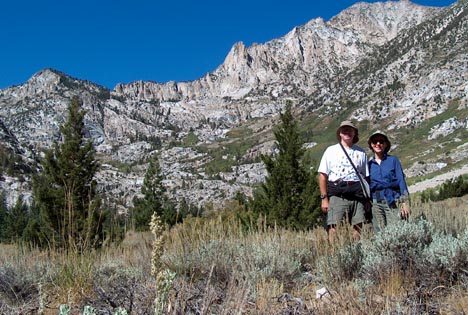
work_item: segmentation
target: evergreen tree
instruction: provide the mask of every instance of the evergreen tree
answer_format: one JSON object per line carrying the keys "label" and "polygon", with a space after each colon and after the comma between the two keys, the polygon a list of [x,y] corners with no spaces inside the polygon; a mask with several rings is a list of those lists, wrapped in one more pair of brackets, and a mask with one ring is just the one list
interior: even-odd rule
{"label": "evergreen tree", "polygon": [[107,199],[102,202],[103,213],[101,212],[104,219],[102,223],[102,232],[105,236],[105,243],[120,243],[124,239],[127,223],[127,215],[120,212],[118,207],[117,200],[111,200]]}
{"label": "evergreen tree", "polygon": [[0,195],[0,242],[5,242],[7,241],[6,236],[6,232],[5,234],[7,224],[6,222],[8,213],[8,209],[7,209],[5,192],[1,190]]}
{"label": "evergreen tree", "polygon": [[149,162],[149,165],[144,178],[143,184],[141,188],[141,193],[143,194],[143,198],[134,197],[134,204],[132,216],[135,230],[140,231],[145,231],[149,230],[149,224],[153,213],[156,212],[162,219],[164,210],[163,208],[165,199],[164,192],[165,194],[165,189],[162,183],[163,177],[157,155],[154,155]]}
{"label": "evergreen tree", "polygon": [[27,223],[23,231],[21,241],[35,247],[43,248],[48,246],[48,240],[47,235],[42,234],[47,230],[43,229],[43,221],[41,216],[39,207],[33,204],[29,207],[29,211]]}
{"label": "evergreen tree", "polygon": [[311,227],[317,223],[317,219],[320,214],[320,210],[318,194],[318,184],[314,176],[312,176],[302,163],[302,159],[305,152],[298,130],[297,123],[294,119],[291,109],[291,105],[289,102],[286,107],[285,112],[280,115],[281,124],[275,128],[274,133],[276,141],[277,154],[274,157],[270,156],[262,156],[262,160],[265,164],[268,175],[261,187],[260,190],[256,191],[252,203],[252,208],[254,212],[265,215],[269,224],[278,224],[282,226],[294,228],[306,228]]}
{"label": "evergreen tree", "polygon": [[35,176],[33,180],[33,187],[35,202],[39,206],[44,225],[44,234],[49,236],[48,243],[54,246],[81,251],[100,244],[102,217],[99,212],[99,204],[96,194],[96,183],[94,178],[99,166],[95,156],[95,151],[92,141],[85,141],[84,116],[85,112],[82,108],[82,104],[78,97],[74,97],[68,107],[68,119],[60,128],[62,135],[62,143],[56,143],[53,149],[47,151],[42,162],[43,170],[42,174]]}
{"label": "evergreen tree", "polygon": [[5,238],[11,242],[15,242],[20,240],[28,221],[28,209],[27,205],[23,201],[22,195],[17,200],[14,207],[9,210],[6,219]]}

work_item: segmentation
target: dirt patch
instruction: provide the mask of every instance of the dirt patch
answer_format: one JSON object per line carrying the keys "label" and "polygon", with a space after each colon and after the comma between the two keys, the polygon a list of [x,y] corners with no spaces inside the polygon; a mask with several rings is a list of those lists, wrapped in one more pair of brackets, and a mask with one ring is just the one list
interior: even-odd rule
{"label": "dirt patch", "polygon": [[444,174],[439,175],[432,178],[414,184],[408,187],[410,194],[416,192],[423,191],[429,188],[433,188],[444,183],[446,181],[457,177],[461,175],[468,174],[468,165],[464,165],[463,167],[459,169],[453,170]]}

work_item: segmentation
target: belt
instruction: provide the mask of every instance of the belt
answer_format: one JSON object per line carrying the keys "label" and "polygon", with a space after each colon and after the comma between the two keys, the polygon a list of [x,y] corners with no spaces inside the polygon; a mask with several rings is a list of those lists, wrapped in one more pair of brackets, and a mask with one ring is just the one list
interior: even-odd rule
{"label": "belt", "polygon": [[332,182],[333,184],[339,186],[337,185],[342,186],[351,186],[357,183],[360,183],[357,181],[343,181],[339,180],[339,181]]}

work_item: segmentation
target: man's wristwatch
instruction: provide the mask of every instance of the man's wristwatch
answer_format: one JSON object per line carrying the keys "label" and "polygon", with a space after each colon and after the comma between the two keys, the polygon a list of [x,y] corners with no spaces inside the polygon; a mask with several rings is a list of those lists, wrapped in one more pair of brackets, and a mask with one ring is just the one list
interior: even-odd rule
{"label": "man's wristwatch", "polygon": [[327,196],[326,194],[320,194],[320,199],[322,199],[322,200],[328,197]]}

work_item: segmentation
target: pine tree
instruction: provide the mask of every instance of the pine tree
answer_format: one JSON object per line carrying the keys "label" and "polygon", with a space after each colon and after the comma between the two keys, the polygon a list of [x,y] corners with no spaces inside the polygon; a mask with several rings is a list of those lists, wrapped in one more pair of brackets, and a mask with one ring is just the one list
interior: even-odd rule
{"label": "pine tree", "polygon": [[48,237],[43,233],[47,230],[42,227],[44,226],[39,207],[33,203],[33,204],[29,206],[29,210],[27,223],[22,233],[21,242],[28,244],[33,247],[37,247],[42,248],[46,247],[48,244]]}
{"label": "pine tree", "polygon": [[96,194],[96,184],[94,177],[99,167],[95,154],[94,147],[92,141],[85,141],[85,135],[84,118],[85,112],[82,108],[82,104],[78,97],[74,97],[68,107],[68,119],[60,128],[62,135],[62,143],[56,143],[53,149],[46,152],[45,157],[42,163],[43,173],[33,178],[33,187],[35,202],[39,206],[44,225],[44,233],[49,236],[49,243],[53,246],[81,251],[100,244],[98,240],[101,232],[102,217],[99,212],[99,204]]}
{"label": "pine tree", "polygon": [[164,197],[165,189],[162,183],[164,177],[163,177],[157,155],[154,155],[149,162],[149,165],[145,175],[141,191],[143,198],[134,198],[134,204],[132,216],[135,230],[140,231],[148,231],[151,218],[155,211],[159,217],[163,217],[165,196]]}
{"label": "pine tree", "polygon": [[22,236],[24,230],[27,224],[28,218],[28,207],[24,202],[22,196],[19,196],[14,206],[9,210],[6,218],[5,235],[6,239],[12,242],[16,242],[20,240]]}
{"label": "pine tree", "polygon": [[252,204],[252,208],[254,212],[265,215],[268,223],[293,228],[306,228],[311,227],[316,224],[320,209],[318,205],[318,185],[316,180],[305,167],[302,163],[302,159],[305,152],[301,138],[298,131],[297,123],[294,119],[291,108],[291,103],[288,103],[286,107],[285,112],[280,114],[281,124],[275,128],[274,133],[276,141],[277,154],[274,157],[262,155],[262,160],[266,167],[268,174],[259,191],[256,191]]}
{"label": "pine tree", "polygon": [[8,211],[6,201],[5,191],[1,191],[0,194],[0,242],[5,242],[7,241],[6,236],[6,232],[5,234],[7,224],[6,220],[7,220]]}

